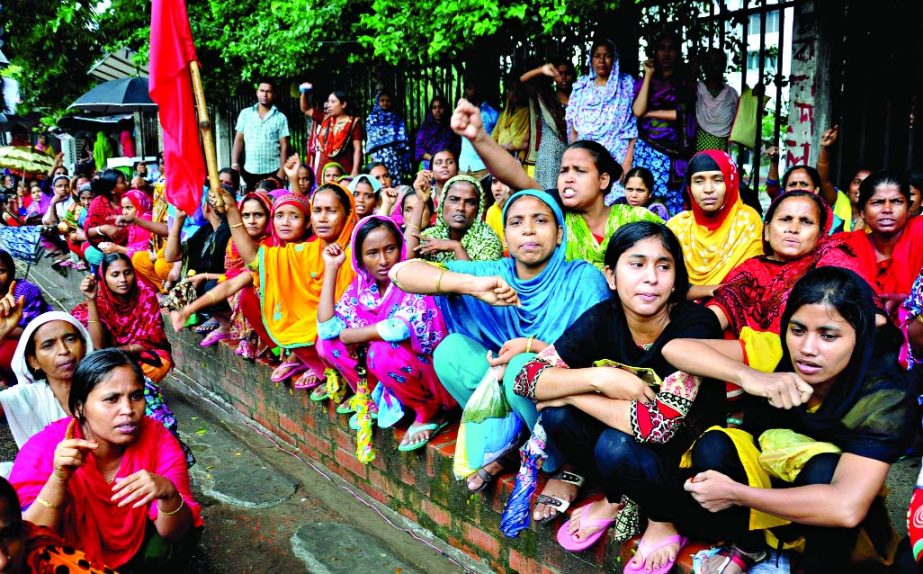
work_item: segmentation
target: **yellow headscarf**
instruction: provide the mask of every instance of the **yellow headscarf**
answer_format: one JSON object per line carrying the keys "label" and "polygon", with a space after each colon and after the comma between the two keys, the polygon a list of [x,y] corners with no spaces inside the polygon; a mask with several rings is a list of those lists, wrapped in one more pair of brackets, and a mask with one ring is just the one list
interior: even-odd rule
{"label": "yellow headscarf", "polygon": [[692,210],[682,212],[670,219],[667,224],[677,237],[682,247],[691,285],[719,285],[731,270],[751,257],[762,255],[762,221],[757,212],[742,202],[739,195],[739,181],[736,166],[726,153],[714,150],[706,150],[697,154],[691,159],[687,175],[688,179],[698,171],[720,170],[724,176],[726,187],[724,203],[717,217],[710,218],[692,201]]}
{"label": "yellow headscarf", "polygon": [[[313,346],[317,335],[317,315],[324,275],[324,262],[322,254],[327,244],[317,237],[306,242],[287,245],[283,247],[261,247],[258,256],[258,266],[262,320],[269,335],[277,345],[287,348]],[[336,242],[346,251],[346,263],[341,266],[337,274],[335,298],[339,299],[356,275],[349,262],[351,258],[349,242],[357,220],[353,196],[342,185],[330,183],[320,186],[313,196],[325,189],[335,189],[341,201],[348,200],[349,212]]]}

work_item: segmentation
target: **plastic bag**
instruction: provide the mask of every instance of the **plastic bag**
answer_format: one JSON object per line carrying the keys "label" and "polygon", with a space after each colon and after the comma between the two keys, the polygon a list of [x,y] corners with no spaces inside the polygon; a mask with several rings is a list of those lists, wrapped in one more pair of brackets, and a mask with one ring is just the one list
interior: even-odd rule
{"label": "plastic bag", "polygon": [[794,480],[807,462],[816,455],[826,453],[841,453],[840,449],[832,443],[816,441],[811,438],[788,429],[771,429],[764,432],[759,438],[760,451],[759,462],[761,467],[773,476],[790,483]]}
{"label": "plastic bag", "polygon": [[757,120],[760,107],[764,107],[769,98],[766,96],[759,97],[754,94],[750,87],[743,89],[739,99],[737,111],[730,136],[730,141],[744,146],[751,149],[755,148],[757,140],[758,129]]}
{"label": "plastic bag", "polygon": [[453,464],[453,472],[456,478],[460,480],[469,476],[484,466],[495,461],[517,445],[523,425],[522,421],[511,410],[498,379],[499,367],[491,367],[482,379],[464,409],[458,436]]}

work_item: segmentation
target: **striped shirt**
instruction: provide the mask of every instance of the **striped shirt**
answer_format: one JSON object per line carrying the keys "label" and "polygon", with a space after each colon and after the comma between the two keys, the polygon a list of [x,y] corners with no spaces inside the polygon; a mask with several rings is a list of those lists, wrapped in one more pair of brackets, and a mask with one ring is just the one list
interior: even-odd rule
{"label": "striped shirt", "polygon": [[290,137],[290,132],[286,116],[273,105],[265,117],[261,118],[258,111],[258,103],[253,106],[243,109],[238,116],[235,130],[243,134],[245,158],[244,169],[251,174],[264,174],[278,171],[280,167],[280,140],[285,137]]}

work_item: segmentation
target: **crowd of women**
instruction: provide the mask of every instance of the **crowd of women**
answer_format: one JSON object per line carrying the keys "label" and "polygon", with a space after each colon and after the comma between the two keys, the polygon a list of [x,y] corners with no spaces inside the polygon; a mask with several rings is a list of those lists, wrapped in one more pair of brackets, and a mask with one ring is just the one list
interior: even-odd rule
{"label": "crowd of women", "polygon": [[[910,544],[899,542],[883,510],[885,480],[891,465],[907,453],[920,426],[916,381],[923,350],[923,218],[919,218],[920,180],[882,170],[860,169],[843,192],[830,183],[826,150],[816,167],[801,165],[770,173],[770,203],[764,217],[744,200],[740,173],[725,149],[736,103],[723,79],[722,54],[709,53],[698,85],[679,58],[680,38],[668,33],[657,40],[641,81],[626,75],[611,42],[593,43],[591,74],[576,80],[570,66],[543,65],[511,83],[502,114],[491,116],[473,90],[450,111],[445,99],[434,98],[413,147],[384,93],[366,123],[369,167],[362,169],[361,134],[341,91],[329,94],[327,114],[317,114],[313,166],[294,155],[282,166],[288,185],[272,177],[243,192],[237,171],[221,171],[222,187],[205,194],[197,213],[185,214],[165,201],[171,166],[160,164],[158,180],[111,170],[73,179],[56,166],[41,214],[49,250],[60,249],[59,264],[91,268],[79,287],[85,300],[68,314],[51,311],[37,286],[16,278],[12,257],[0,251],[0,365],[9,371],[0,404],[21,451],[7,473],[18,497],[0,481],[0,526],[6,528],[5,560],[70,560],[80,548],[89,567],[155,572],[186,558],[203,525],[186,470],[195,459],[175,437],[176,424],[158,385],[174,366],[161,309],[167,308],[173,329],[195,328],[204,348],[228,339],[243,359],[267,358],[275,364],[270,378],[335,406],[359,430],[371,416],[381,429],[412,418],[397,449],[419,450],[462,413],[485,383],[495,385],[526,433],[480,463],[459,487],[479,493],[520,460],[516,453],[530,433],[543,444],[546,480],[530,514],[538,524],[558,519],[557,542],[572,553],[587,550],[612,528],[618,541],[642,535],[625,572],[668,572],[690,538],[717,545],[698,559],[700,572],[733,574],[751,569],[773,550],[793,550],[804,572],[855,571],[859,563],[898,566],[923,553],[921,518],[910,521]],[[485,168],[460,173],[461,141]],[[420,165],[411,185],[395,185],[410,174],[410,153]],[[603,492],[568,513],[593,485]],[[535,84],[539,77],[554,77],[557,89]],[[823,136],[825,150],[837,139],[835,128]]]}

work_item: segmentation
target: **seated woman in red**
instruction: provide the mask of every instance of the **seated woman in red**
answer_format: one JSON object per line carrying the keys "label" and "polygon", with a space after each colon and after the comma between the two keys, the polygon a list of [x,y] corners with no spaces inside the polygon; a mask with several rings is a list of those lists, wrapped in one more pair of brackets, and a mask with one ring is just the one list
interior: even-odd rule
{"label": "seated woman in red", "polygon": [[923,263],[923,219],[909,217],[910,191],[908,183],[887,171],[881,170],[870,174],[859,186],[858,208],[866,228],[840,235],[857,254],[860,264],[860,273],[872,286],[883,301],[889,314],[896,323],[896,310],[907,297]]}
{"label": "seated woman in red", "polygon": [[17,456],[10,480],[18,493],[26,521],[57,530],[68,544],[82,548],[89,557],[125,571],[177,571],[188,559],[198,537],[202,523],[199,506],[192,498],[184,454],[178,442],[163,425],[144,416],[145,405],[143,375],[135,362],[125,353],[116,349],[106,349],[87,356],[75,371],[69,398],[69,409],[74,415],[51,424],[27,442]]}
{"label": "seated woman in red", "polygon": [[137,362],[145,375],[157,384],[168,374],[173,364],[170,345],[165,332],[156,292],[147,281],[138,280],[129,256],[119,253],[111,253],[103,257],[99,271],[99,277],[87,276],[81,284],[81,290],[86,300],[72,310],[71,314],[86,326],[91,336],[94,347],[101,349],[113,346],[131,355]]}

